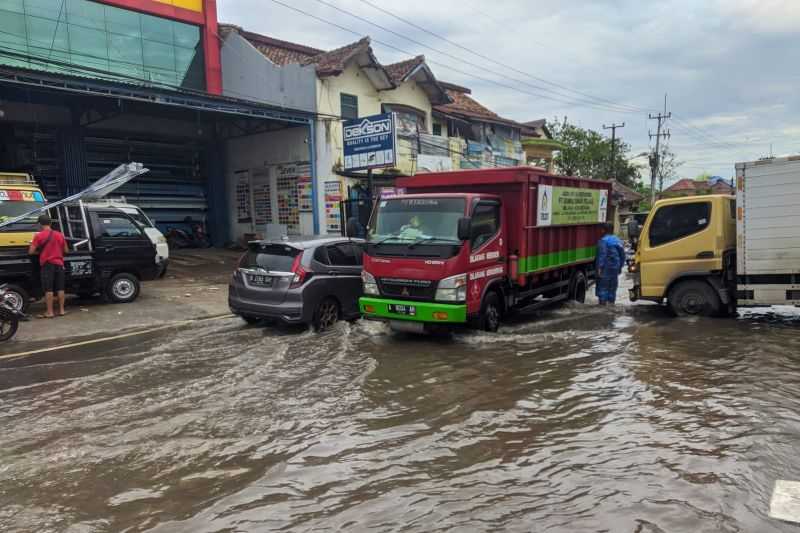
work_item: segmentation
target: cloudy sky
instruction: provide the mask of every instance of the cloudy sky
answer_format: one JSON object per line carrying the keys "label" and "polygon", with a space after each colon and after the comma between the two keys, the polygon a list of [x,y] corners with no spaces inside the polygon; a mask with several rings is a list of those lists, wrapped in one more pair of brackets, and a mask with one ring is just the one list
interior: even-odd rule
{"label": "cloudy sky", "polygon": [[734,162],[770,155],[800,154],[800,103],[797,96],[800,85],[800,0],[558,0],[218,0],[219,19],[263,34],[324,49],[332,49],[369,35],[378,58],[385,64],[423,53],[439,79],[472,87],[474,97],[503,116],[521,121],[565,116],[581,126],[601,131],[603,124],[626,122],[625,128],[617,131],[636,154],[649,150],[648,130],[655,131],[656,123],[646,116],[662,109],[665,92],[673,117],[667,125],[672,134],[669,145],[684,164],[679,170],[680,177],[692,177],[704,171],[730,178]]}

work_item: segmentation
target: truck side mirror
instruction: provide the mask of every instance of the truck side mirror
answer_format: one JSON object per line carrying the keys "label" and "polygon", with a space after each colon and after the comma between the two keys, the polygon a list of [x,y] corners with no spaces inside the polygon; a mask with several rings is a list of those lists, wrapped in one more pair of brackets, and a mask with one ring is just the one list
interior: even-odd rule
{"label": "truck side mirror", "polygon": [[463,241],[470,239],[471,235],[471,217],[463,217],[458,220],[457,236],[458,240]]}
{"label": "truck side mirror", "polygon": [[357,237],[358,235],[359,226],[358,219],[354,217],[350,217],[347,221],[346,226],[346,237]]}

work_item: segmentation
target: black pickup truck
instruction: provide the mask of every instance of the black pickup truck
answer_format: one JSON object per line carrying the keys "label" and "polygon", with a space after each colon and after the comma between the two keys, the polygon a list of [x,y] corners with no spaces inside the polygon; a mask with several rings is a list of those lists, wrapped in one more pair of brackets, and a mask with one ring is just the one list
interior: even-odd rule
{"label": "black pickup truck", "polygon": [[[54,227],[64,232],[70,252],[65,256],[66,283],[65,292],[86,297],[101,294],[114,303],[125,303],[134,301],[139,294],[141,281],[155,279],[159,272],[155,261],[156,251],[155,246],[138,223],[123,211],[112,207],[88,208],[80,202],[55,207]],[[29,256],[27,248],[17,247],[0,248],[0,283],[7,283],[6,291],[14,296],[15,307],[25,311],[31,298],[41,298],[43,294],[40,281],[38,256]]]}

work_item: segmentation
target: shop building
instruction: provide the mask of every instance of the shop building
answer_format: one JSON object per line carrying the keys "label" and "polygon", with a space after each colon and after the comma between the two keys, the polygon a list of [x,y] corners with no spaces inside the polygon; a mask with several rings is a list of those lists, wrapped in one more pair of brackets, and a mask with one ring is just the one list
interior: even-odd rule
{"label": "shop building", "polygon": [[[396,176],[414,174],[418,169],[421,137],[433,133],[433,106],[451,101],[422,56],[386,66],[379,62],[367,38],[331,51],[326,51],[261,35],[233,26],[222,25],[222,57],[225,91],[231,88],[257,101],[267,100],[315,114],[314,135],[307,135],[301,131],[263,134],[257,139],[228,142],[228,156],[241,164],[228,177],[232,187],[244,191],[247,185],[235,185],[258,176],[259,191],[269,189],[269,199],[253,197],[253,203],[270,207],[271,221],[288,227],[289,231],[306,233],[316,215],[319,233],[339,233],[341,229],[340,201],[366,191],[368,183],[376,187],[391,186]],[[377,170],[369,181],[364,173],[347,172],[344,168],[342,121],[390,112],[395,113],[398,125],[397,162],[390,168]],[[233,154],[253,153],[247,145],[252,142],[263,147],[265,157],[254,157],[247,160]],[[307,199],[311,187],[304,185],[312,172],[316,173],[317,187],[312,202]],[[288,221],[281,214],[281,206],[300,205],[295,217]],[[311,157],[305,149],[314,146]],[[238,225],[238,231],[244,231],[246,226]],[[257,62],[256,51],[262,60]]]}
{"label": "shop building", "polygon": [[[79,191],[122,162],[141,161],[151,170],[118,192],[130,202],[140,205],[163,230],[204,222],[215,244],[223,245],[235,238],[230,213],[235,203],[225,181],[230,169],[238,166],[227,158],[226,142],[278,131],[306,139],[313,126],[313,113],[224,91],[215,0],[5,0],[0,3],[0,170],[31,173],[51,200]],[[301,142],[307,151],[299,159],[311,160],[309,146]],[[257,217],[253,210],[240,214],[242,219]],[[253,153],[262,149],[253,144]]]}

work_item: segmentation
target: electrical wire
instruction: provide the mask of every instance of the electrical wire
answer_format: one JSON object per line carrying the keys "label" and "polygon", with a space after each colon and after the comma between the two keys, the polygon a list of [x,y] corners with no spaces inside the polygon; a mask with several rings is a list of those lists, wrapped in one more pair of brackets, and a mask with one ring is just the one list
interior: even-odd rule
{"label": "electrical wire", "polygon": [[[592,107],[603,110],[621,113],[635,113],[632,111],[622,111],[598,105],[590,104],[582,104],[571,101],[561,99],[548,95],[525,90],[499,81],[474,74],[434,60],[427,60],[429,63],[459,74],[491,84],[511,90],[539,98],[551,100],[570,105]],[[313,19],[354,35],[361,36],[361,33],[339,24],[290,5],[280,0],[269,0],[274,3]],[[408,51],[381,40],[377,39],[373,39],[374,42],[386,48],[390,49],[408,56],[414,56],[414,54]]]}
{"label": "electrical wire", "polygon": [[452,59],[469,66],[480,69],[500,77],[540,91],[551,93],[563,99],[566,98],[565,102],[580,104],[585,104],[608,107],[610,111],[621,113],[640,113],[637,110],[612,107],[607,104],[603,104],[584,98],[575,98],[540,85],[535,85],[519,79],[510,77],[500,72],[486,68],[486,67],[464,59],[445,51],[438,49],[386,27],[359,15],[345,9],[339,7],[325,0],[314,0],[317,2],[354,18],[407,41]]}
{"label": "electrical wire", "polygon": [[613,105],[615,107],[625,109],[631,112],[643,112],[645,113],[651,110],[636,106],[617,102],[604,98],[592,95],[546,79],[538,77],[468,48],[442,35],[421,26],[386,9],[375,4],[368,0],[358,0],[361,2],[385,14],[410,26],[431,36],[448,43],[474,56],[540,82],[600,102]]}

